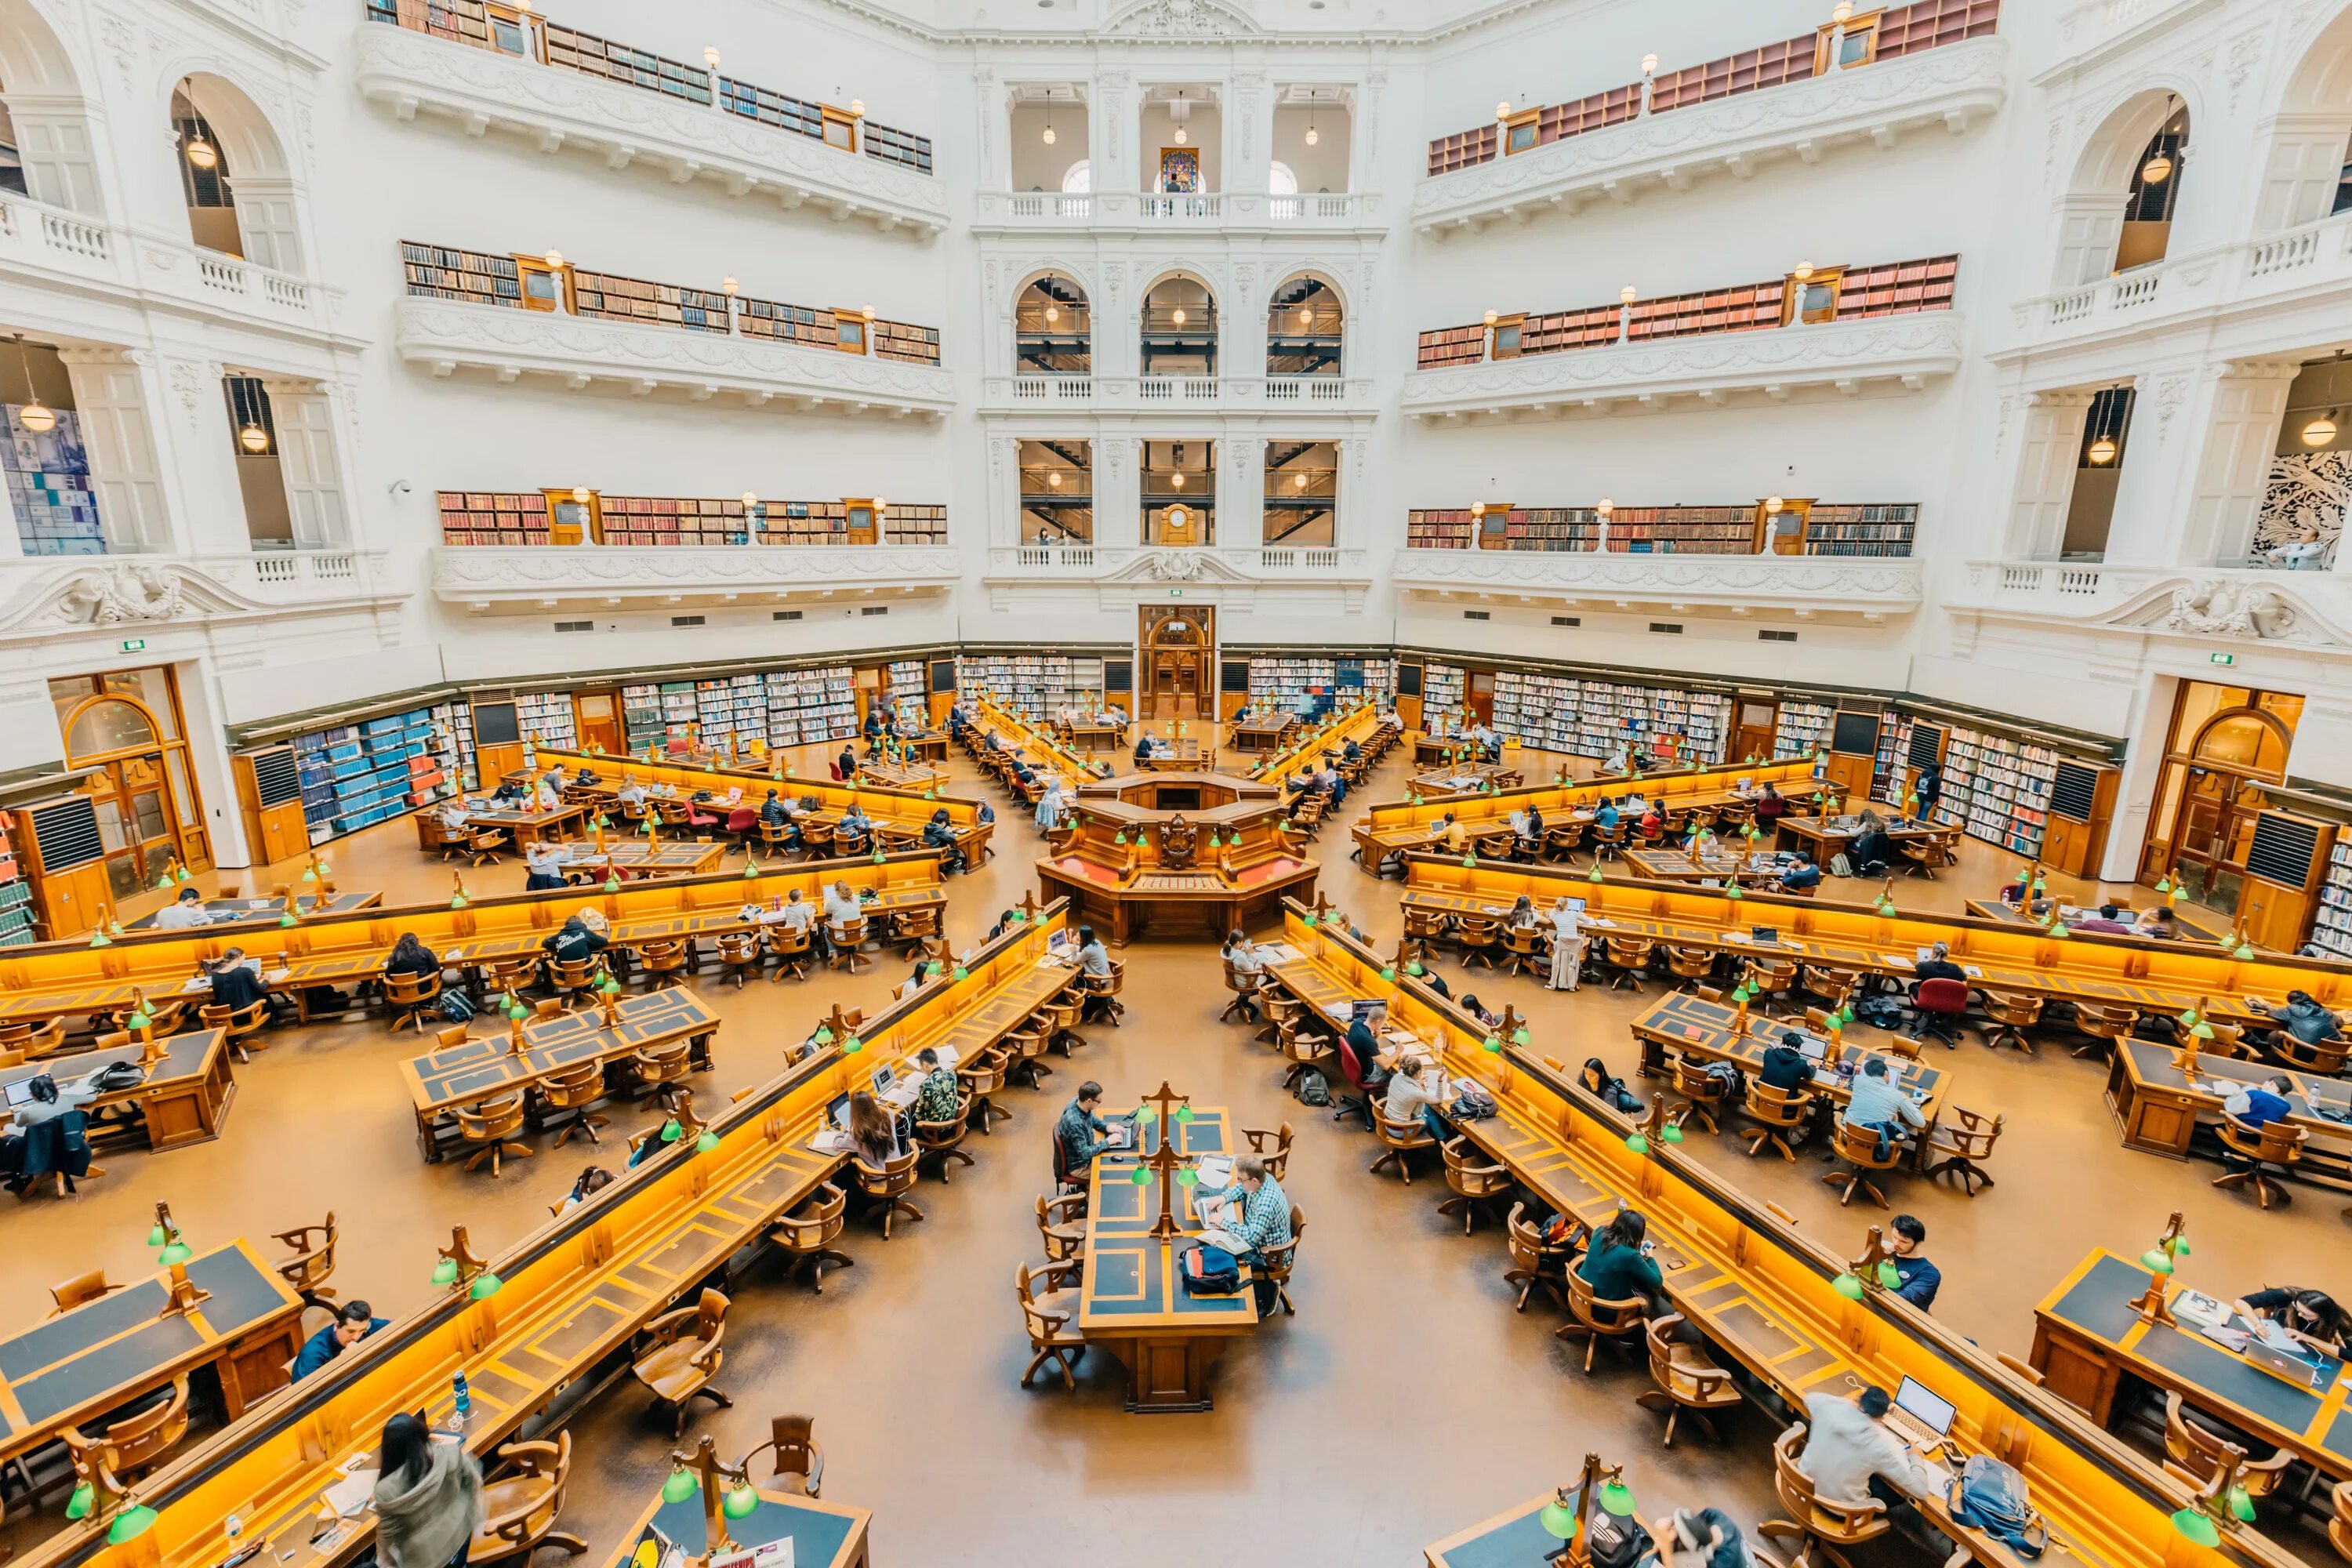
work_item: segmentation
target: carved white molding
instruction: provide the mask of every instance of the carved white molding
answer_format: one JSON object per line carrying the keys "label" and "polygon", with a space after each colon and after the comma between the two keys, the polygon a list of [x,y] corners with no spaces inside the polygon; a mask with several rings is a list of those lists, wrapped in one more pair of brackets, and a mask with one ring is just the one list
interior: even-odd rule
{"label": "carved white molding", "polygon": [[2007,97],[2007,44],[1997,37],[1924,51],[1917,55],[1627,121],[1422,182],[1414,195],[1412,222],[1419,232],[1441,237],[1507,217],[1516,222],[1604,196],[1624,203],[1646,189],[1686,190],[1701,175],[1726,174],[1745,177],[1767,159],[1793,155],[1811,163],[1832,148],[1863,142],[1888,149],[1907,131],[1939,124],[1954,134],[2000,110]]}
{"label": "carved white molding", "polygon": [[1412,549],[1395,552],[1391,571],[1394,586],[1402,593],[1469,601],[1526,599],[1532,603],[1621,608],[1660,605],[1738,614],[1753,609],[1876,618],[1916,610],[1923,597],[1922,563],[1909,558],[1652,554]]}
{"label": "carved white molding", "polygon": [[1312,420],[1323,419],[1371,420],[1380,411],[1370,377],[1233,377],[1023,374],[983,377],[982,411],[984,416],[1033,416],[1055,413],[1181,416],[1196,420],[1204,415]]}
{"label": "carved white molding", "polygon": [[472,136],[494,131],[522,137],[551,154],[568,146],[593,153],[614,170],[641,160],[662,169],[675,183],[706,184],[735,197],[765,193],[788,210],[811,202],[837,220],[856,219],[928,240],[947,227],[946,198],[940,181],[874,157],[833,150],[820,141],[761,125],[740,116],[381,24],[362,23],[354,40],[354,77],[362,94],[406,121],[421,110],[453,121]]}
{"label": "carved white molding", "polygon": [[1711,403],[1756,393],[1777,400],[1802,389],[1832,389],[1841,394],[1919,390],[1928,380],[1954,374],[1962,362],[1966,323],[1958,312],[1938,312],[1720,333],[1569,351],[1414,373],[1404,381],[1402,410],[1423,420],[1502,418],[1529,411],[1557,415],[1650,412],[1664,408],[1672,399],[1696,396]]}
{"label": "carved white molding", "polygon": [[1088,232],[1097,236],[1163,238],[1172,236],[1350,237],[1371,242],[1384,238],[1388,230],[1380,192],[1364,191],[1275,195],[1257,192],[1222,192],[1195,196],[1159,196],[1137,192],[1102,191],[1085,194],[982,191],[974,194],[972,226],[983,235]]}
{"label": "carved white molding", "polygon": [[1972,561],[1943,591],[1951,609],[1977,617],[2095,630],[2131,631],[2159,638],[2285,645],[2314,651],[2352,648],[2352,582],[2329,572],[2148,566],[2087,562]]}
{"label": "carved white molding", "polygon": [[985,582],[993,609],[1015,611],[1117,610],[1178,598],[1243,611],[1265,609],[1304,615],[1360,613],[1372,583],[1368,551],[1326,547],[1240,546],[1202,548],[1034,545],[992,547]]}
{"label": "carved white molding", "polygon": [[835,598],[845,601],[947,593],[961,577],[961,556],[950,546],[885,544],[866,546],[636,546],[520,547],[439,546],[432,551],[431,584],[437,600],[465,605],[473,612],[527,613],[582,605],[641,609],[658,605],[757,603]]}
{"label": "carved white molding", "polygon": [[405,596],[383,587],[383,552],[335,551],[203,556],[133,555],[65,558],[28,557],[0,562],[0,643],[47,642],[81,634],[104,638],[202,628],[213,625],[394,606]]}
{"label": "carved white molding", "polygon": [[524,375],[558,379],[572,390],[645,395],[657,390],[682,391],[697,400],[724,393],[751,406],[801,412],[940,419],[954,405],[951,379],[939,367],[713,333],[544,312],[404,298],[396,308],[396,346],[403,359],[443,376],[465,368],[510,381]]}

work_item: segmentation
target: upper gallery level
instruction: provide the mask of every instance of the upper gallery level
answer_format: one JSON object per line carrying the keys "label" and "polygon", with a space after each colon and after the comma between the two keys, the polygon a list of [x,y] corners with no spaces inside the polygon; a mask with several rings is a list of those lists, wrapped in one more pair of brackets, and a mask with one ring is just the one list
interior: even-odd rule
{"label": "upper gallery level", "polygon": [[[354,46],[354,77],[361,93],[406,121],[422,110],[475,136],[512,135],[551,155],[568,149],[601,159],[612,170],[652,167],[675,184],[704,184],[732,197],[765,195],[789,211],[809,203],[840,221],[852,218],[927,239],[946,228],[946,197],[935,173],[930,137],[869,121],[862,98],[837,104],[799,97],[724,68],[718,46],[704,47],[698,60],[681,60],[558,24],[520,0],[359,0],[365,19]],[[792,61],[770,62],[778,75],[790,73]]]}
{"label": "upper gallery level", "polygon": [[1939,125],[1954,136],[1999,110],[2008,96],[2006,47],[1994,37],[2000,0],[1927,0],[1882,10],[1863,10],[1842,0],[1818,30],[1663,72],[1657,54],[1643,57],[1638,79],[1607,84],[1570,101],[1534,106],[1503,99],[1486,125],[1433,138],[1428,144],[1426,177],[1413,195],[1412,219],[1417,232],[1440,237],[1506,218],[1518,223],[1549,211],[1570,212],[1599,197],[1626,204],[1646,190],[1688,191],[1702,176],[1721,174],[1745,180],[1764,162],[1792,156],[1812,164],[1843,145],[1891,148],[1906,131]]}

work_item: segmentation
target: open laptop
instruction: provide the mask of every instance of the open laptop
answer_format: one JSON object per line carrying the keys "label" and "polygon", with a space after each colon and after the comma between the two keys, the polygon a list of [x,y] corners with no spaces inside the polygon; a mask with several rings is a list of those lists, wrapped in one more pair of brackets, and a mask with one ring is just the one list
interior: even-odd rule
{"label": "open laptop", "polygon": [[1809,1061],[1818,1065],[1826,1059],[1828,1052],[1828,1044],[1826,1040],[1808,1035],[1802,1040],[1798,1048],[1801,1054]]}
{"label": "open laptop", "polygon": [[1954,1405],[1910,1376],[1904,1377],[1886,1416],[1886,1424],[1915,1448],[1924,1453],[1937,1449],[1948,1437],[1956,1414]]}
{"label": "open laptop", "polygon": [[12,1109],[30,1103],[34,1098],[31,1087],[32,1079],[28,1078],[5,1085],[5,1104]]}

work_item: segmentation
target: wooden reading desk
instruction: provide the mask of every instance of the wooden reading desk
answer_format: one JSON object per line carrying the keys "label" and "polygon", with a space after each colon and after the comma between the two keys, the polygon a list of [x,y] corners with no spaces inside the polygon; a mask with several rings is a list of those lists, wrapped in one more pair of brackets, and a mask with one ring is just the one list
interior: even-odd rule
{"label": "wooden reading desk", "polygon": [[928,790],[935,791],[945,786],[949,776],[944,769],[922,762],[893,763],[877,759],[860,763],[857,774],[861,782],[916,794]]}
{"label": "wooden reading desk", "polygon": [[1124,742],[1129,724],[1122,720],[1079,719],[1068,721],[1064,725],[1067,743],[1079,750],[1113,750]]}
{"label": "wooden reading desk", "polygon": [[[2336,1186],[2352,1184],[2352,1121],[2315,1113],[2314,1100],[2342,1113],[2352,1108],[2352,1083],[2339,1078],[2320,1077],[2270,1063],[2200,1055],[2194,1085],[2175,1063],[2179,1052],[2173,1045],[2132,1037],[2117,1040],[2110,1064],[2106,1099],[2126,1148],[2187,1158],[2199,1127],[2212,1128],[2222,1120],[2225,1097],[2239,1088],[2281,1077],[2290,1081],[2288,1121],[2306,1132],[2305,1151],[2291,1173],[2300,1180],[2319,1179]],[[2219,1156],[2218,1142],[2209,1151]]]}
{"label": "wooden reading desk", "polygon": [[1244,719],[1232,721],[1228,726],[1229,742],[1234,751],[1245,753],[1265,753],[1276,752],[1280,748],[1284,737],[1298,721],[1295,715],[1284,714],[1278,716]]}
{"label": "wooden reading desk", "polygon": [[302,1300],[242,1239],[193,1257],[184,1267],[190,1280],[210,1297],[191,1312],[165,1312],[171,1296],[168,1277],[160,1272],[0,1342],[0,1460],[16,1458],[184,1374],[215,1368],[223,1408],[232,1421],[289,1379],[285,1367],[299,1352]]}
{"label": "wooden reading desk", "polygon": [[[726,1533],[740,1549],[751,1550],[780,1542],[790,1543],[792,1568],[867,1568],[870,1511],[802,1495],[759,1489],[759,1506],[746,1517],[726,1521]],[[653,1500],[624,1539],[624,1548],[609,1560],[608,1568],[659,1568],[662,1539],[675,1545],[691,1561],[703,1557],[709,1546],[704,1500],[698,1490],[677,1504],[663,1500],[656,1488]]]}
{"label": "wooden reading desk", "polygon": [[1250,768],[1249,778],[1276,784],[1286,795],[1293,791],[1296,777],[1306,771],[1320,769],[1326,752],[1344,753],[1346,742],[1355,740],[1360,751],[1370,752],[1384,722],[1383,714],[1369,700],[1350,708],[1334,710],[1310,725],[1304,725],[1286,741],[1282,749]]}
{"label": "wooden reading desk", "polygon": [[[1157,1180],[1136,1185],[1131,1178],[1139,1164],[1159,1148],[1159,1120],[1148,1104],[1136,1121],[1139,1146],[1132,1152],[1104,1152],[1092,1163],[1077,1322],[1087,1342],[1116,1357],[1129,1373],[1125,1408],[1131,1413],[1189,1412],[1213,1408],[1209,1375],[1227,1340],[1249,1331],[1258,1321],[1247,1265],[1241,1289],[1230,1296],[1189,1296],[1178,1278],[1181,1243],[1150,1236],[1159,1212]],[[1190,1121],[1171,1120],[1180,1156],[1231,1155],[1230,1117],[1223,1108],[1194,1108]],[[1193,1205],[1209,1188],[1170,1183],[1184,1237],[1196,1236],[1202,1228]]]}
{"label": "wooden reading desk", "polygon": [[[2146,1321],[2133,1308],[2153,1278],[2147,1267],[2109,1251],[2096,1248],[2038,1305],[2032,1362],[2053,1392],[2079,1406],[2104,1426],[2116,1417],[2120,1380],[2126,1375],[2181,1396],[2183,1404],[2292,1454],[2335,1480],[2352,1478],[2352,1410],[2347,1409],[2344,1363],[2322,1358],[2317,1386],[2291,1379],[2209,1338],[2186,1317],[2177,1326]],[[2168,1302],[2177,1302],[2184,1288],[2175,1283],[2167,1291]],[[2227,1303],[2229,1291],[2217,1288],[2207,1293]]]}
{"label": "wooden reading desk", "polygon": [[649,839],[636,835],[609,834],[601,848],[588,839],[562,845],[560,865],[568,873],[578,875],[601,873],[610,868],[641,877],[708,874],[719,868],[729,846],[718,841]]}
{"label": "wooden reading desk", "polygon": [[[2168,938],[2137,935],[2128,940],[2150,942],[2213,945],[2235,942],[2230,926],[2210,912],[2184,903],[2173,906],[2179,937]],[[1964,909],[1969,915],[2021,928],[2039,928],[2040,921],[2000,899],[1965,900]],[[2070,922],[2080,916],[2095,916],[2101,905],[2080,907],[2063,904],[2059,907],[2075,910],[2063,917]],[[2117,905],[2120,919],[2136,920],[2139,911],[2128,905]],[[2114,937],[2116,933],[2087,933]]]}
{"label": "wooden reading desk", "polygon": [[[1865,1382],[1892,1389],[1908,1374],[1956,1406],[1950,1436],[1964,1454],[1990,1453],[2020,1469],[2052,1531],[2053,1559],[2107,1568],[2181,1568],[2168,1521],[2187,1489],[2087,1420],[2074,1406],[2011,1373],[1953,1331],[1877,1286],[1866,1269],[1863,1299],[1850,1301],[1833,1287],[1865,1238],[1858,1219],[1848,1246],[1824,1245],[1674,1147],[1654,1142],[1638,1153],[1626,1145],[1634,1125],[1586,1091],[1540,1042],[1484,1050],[1485,1026],[1414,979],[1381,980],[1382,958],[1292,904],[1284,937],[1299,956],[1270,967],[1284,985],[1303,994],[1302,982],[1328,995],[1388,999],[1388,1028],[1412,1036],[1436,1058],[1448,1078],[1475,1078],[1497,1102],[1498,1116],[1461,1125],[1464,1134],[1551,1208],[1597,1228],[1629,1205],[1646,1216],[1670,1302],[1744,1376],[1750,1395],[1799,1410],[1810,1392],[1843,1395]],[[1929,1519],[1988,1568],[2018,1568],[2021,1560],[1985,1532],[1956,1523],[1939,1494],[1917,1500]],[[2231,1540],[2245,1560],[2286,1568],[2296,1556],[2258,1534],[2241,1530]]]}
{"label": "wooden reading desk", "polygon": [[1750,855],[1739,847],[1718,845],[1696,853],[1665,847],[1623,849],[1621,856],[1626,867],[1643,880],[1727,883],[1735,878],[1746,888],[1775,883],[1794,862],[1768,850]]}
{"label": "wooden reading desk", "polygon": [[[151,1150],[162,1151],[217,1138],[236,1091],[225,1030],[201,1029],[158,1038],[164,1058],[152,1065],[141,1084],[103,1093],[84,1106],[89,1117],[89,1136],[95,1142],[115,1123],[99,1121],[99,1113],[121,1107],[134,1108]],[[136,1039],[129,1045],[0,1068],[0,1089],[46,1073],[61,1079],[87,1077],[116,1063],[139,1063],[144,1050]]]}
{"label": "wooden reading desk", "polygon": [[602,1008],[594,1005],[521,1023],[521,1051],[518,1054],[508,1033],[476,1036],[464,1043],[403,1062],[402,1068],[415,1108],[420,1145],[428,1163],[441,1159],[441,1131],[458,1109],[537,1083],[559,1070],[590,1060],[603,1065],[636,1051],[686,1038],[691,1042],[690,1059],[697,1071],[709,1068],[709,1042],[719,1023],[716,1014],[688,987],[673,986],[615,999],[615,1027],[606,1028]]}
{"label": "wooden reading desk", "polygon": [[[495,826],[506,829],[518,849],[535,843],[555,843],[584,836],[590,808],[584,804],[567,802],[551,808],[529,810],[495,808],[467,801],[465,805],[467,827],[470,830]],[[420,841],[435,815],[421,811],[414,816],[420,828]]]}
{"label": "wooden reading desk", "polygon": [[1275,916],[1284,897],[1309,894],[1320,868],[1281,827],[1286,809],[1272,784],[1212,773],[1152,772],[1123,774],[1081,785],[1073,805],[1075,820],[1036,862],[1042,890],[1049,897],[1068,897],[1084,916],[1107,924],[1109,942],[1120,946],[1147,932],[1181,927],[1221,940],[1224,933]]}
{"label": "wooden reading desk", "polygon": [[[1775,842],[1783,847],[1805,847],[1826,871],[1833,856],[1841,853],[1860,833],[1857,817],[1848,815],[1827,818],[1790,815],[1779,818],[1775,826]],[[1895,846],[1939,837],[1957,838],[1963,831],[1959,826],[1914,822],[1901,826],[1894,816],[1886,816],[1888,839]]]}
{"label": "wooden reading desk", "polygon": [[[574,777],[566,795],[581,795],[603,805],[615,799],[625,779],[671,789],[674,802],[694,804],[704,813],[724,818],[736,808],[758,809],[771,788],[782,797],[815,800],[817,810],[796,820],[833,826],[853,800],[874,822],[915,837],[938,809],[945,808],[968,853],[987,842],[984,829],[973,839],[965,836],[976,827],[980,802],[974,798],[840,782],[793,773],[781,752],[771,753],[768,768],[697,765],[620,756],[541,751],[541,763],[561,763]],[[584,787],[577,783],[578,772],[584,768],[598,773],[598,783]],[[712,801],[690,803],[697,791],[709,791]],[[731,803],[727,798],[731,790],[741,792]]]}
{"label": "wooden reading desk", "polygon": [[[185,930],[216,931],[276,925],[287,908],[285,897],[272,898],[211,898],[202,903],[206,918],[201,925]],[[299,895],[294,899],[296,910],[303,918],[314,918],[321,914],[346,914],[376,907],[383,898],[379,890],[336,892],[325,896],[325,909],[319,895]],[[160,910],[125,924],[125,931],[142,931],[159,930]]]}
{"label": "wooden reading desk", "polygon": [[1164,734],[1153,737],[1151,754],[1133,764],[1145,770],[1176,772],[1198,772],[1205,767],[1202,742],[1191,736],[1168,736]]}
{"label": "wooden reading desk", "polygon": [[1413,777],[1410,785],[1423,797],[1449,801],[1454,798],[1517,787],[1523,783],[1521,769],[1507,763],[1453,763]]}

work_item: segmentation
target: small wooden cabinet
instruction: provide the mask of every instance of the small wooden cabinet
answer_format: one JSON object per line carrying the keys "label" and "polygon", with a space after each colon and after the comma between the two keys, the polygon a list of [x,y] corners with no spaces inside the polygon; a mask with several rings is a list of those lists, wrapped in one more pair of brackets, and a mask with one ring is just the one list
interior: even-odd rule
{"label": "small wooden cabinet", "polygon": [[58,941],[93,929],[110,904],[107,863],[91,796],[69,793],[17,810],[10,837],[31,886],[33,909],[44,940]]}
{"label": "small wooden cabinet", "polygon": [[246,836],[248,860],[255,864],[271,864],[302,855],[309,849],[307,825],[293,748],[281,745],[258,748],[232,754],[232,771]]}

